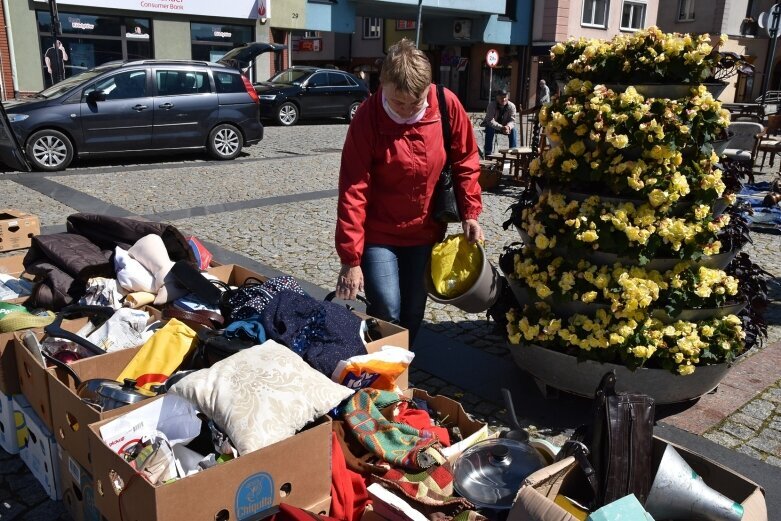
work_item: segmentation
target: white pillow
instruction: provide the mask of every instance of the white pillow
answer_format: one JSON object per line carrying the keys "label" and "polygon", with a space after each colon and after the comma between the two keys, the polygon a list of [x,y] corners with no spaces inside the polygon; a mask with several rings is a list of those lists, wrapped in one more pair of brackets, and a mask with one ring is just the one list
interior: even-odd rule
{"label": "white pillow", "polygon": [[309,422],[325,414],[353,393],[350,389],[335,383],[312,367],[288,348],[270,339],[263,344],[246,349],[216,363],[212,367],[194,372],[172,386],[170,392],[189,400],[203,413],[213,420],[229,436],[241,456],[292,436]]}

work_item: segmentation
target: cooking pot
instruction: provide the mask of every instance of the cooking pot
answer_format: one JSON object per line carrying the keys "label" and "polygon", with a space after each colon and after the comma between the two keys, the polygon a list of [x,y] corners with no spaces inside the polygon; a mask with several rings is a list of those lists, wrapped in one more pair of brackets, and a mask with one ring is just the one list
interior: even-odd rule
{"label": "cooking pot", "polygon": [[469,448],[458,457],[453,467],[454,485],[456,492],[479,508],[498,510],[510,509],[525,478],[545,466],[545,461],[540,453],[527,443],[508,438],[496,438],[482,441]]}
{"label": "cooking pot", "polygon": [[151,397],[156,396],[156,393],[137,387],[135,380],[127,378],[123,383],[109,379],[91,379],[78,383],[76,394],[86,402],[100,407],[102,411],[106,411],[133,404]]}

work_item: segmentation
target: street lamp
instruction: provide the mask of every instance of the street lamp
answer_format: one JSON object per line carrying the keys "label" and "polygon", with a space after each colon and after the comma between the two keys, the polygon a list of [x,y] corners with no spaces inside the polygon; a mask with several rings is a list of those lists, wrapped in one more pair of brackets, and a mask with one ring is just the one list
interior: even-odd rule
{"label": "street lamp", "polygon": [[420,29],[422,14],[422,8],[423,0],[418,0],[418,13],[416,27],[416,39],[415,44],[417,48],[419,48],[420,34]]}
{"label": "street lamp", "polygon": [[49,6],[51,21],[51,30],[53,41],[54,54],[52,58],[52,79],[53,77],[52,85],[64,80],[64,64],[59,58],[60,50],[58,44],[58,39],[61,33],[61,25],[59,19],[56,0],[49,0]]}
{"label": "street lamp", "polygon": [[779,21],[781,18],[781,3],[777,0],[770,12],[770,22],[768,25],[768,33],[770,37],[768,45],[769,47],[766,59],[762,89],[761,107],[764,113],[767,90],[771,72],[773,66],[779,27]]}

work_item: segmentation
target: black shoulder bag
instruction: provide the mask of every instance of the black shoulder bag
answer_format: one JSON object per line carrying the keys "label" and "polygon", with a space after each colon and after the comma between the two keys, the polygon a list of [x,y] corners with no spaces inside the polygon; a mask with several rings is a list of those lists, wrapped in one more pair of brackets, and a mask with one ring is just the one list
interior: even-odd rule
{"label": "black shoulder bag", "polygon": [[446,156],[446,163],[442,170],[438,181],[434,191],[433,202],[433,217],[436,221],[445,223],[460,222],[461,218],[454,189],[449,156],[451,141],[451,129],[444,92],[444,87],[441,85],[437,85],[437,94],[440,111],[444,145]]}

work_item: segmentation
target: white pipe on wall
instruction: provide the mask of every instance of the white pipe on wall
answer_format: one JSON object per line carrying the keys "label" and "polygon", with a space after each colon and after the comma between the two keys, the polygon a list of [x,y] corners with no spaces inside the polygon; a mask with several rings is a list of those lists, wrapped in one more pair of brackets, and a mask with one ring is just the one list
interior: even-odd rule
{"label": "white pipe on wall", "polygon": [[8,0],[3,0],[3,11],[6,24],[6,28],[11,64],[10,63],[11,68],[13,84],[14,97],[16,97],[19,91],[15,56],[12,30],[10,20],[10,13],[8,5]]}

